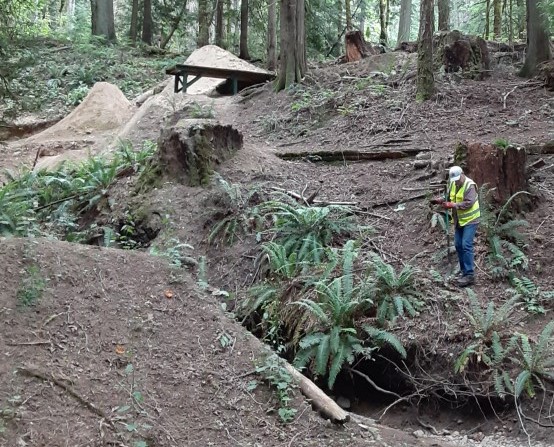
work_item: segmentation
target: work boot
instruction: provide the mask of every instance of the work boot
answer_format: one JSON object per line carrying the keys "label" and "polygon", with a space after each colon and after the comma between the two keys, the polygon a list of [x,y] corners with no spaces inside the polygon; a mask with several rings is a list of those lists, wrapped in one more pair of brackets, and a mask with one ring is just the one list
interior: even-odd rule
{"label": "work boot", "polygon": [[460,287],[467,287],[473,284],[474,284],[474,276],[472,275],[465,275],[467,276],[462,276],[459,280],[458,278],[457,285]]}

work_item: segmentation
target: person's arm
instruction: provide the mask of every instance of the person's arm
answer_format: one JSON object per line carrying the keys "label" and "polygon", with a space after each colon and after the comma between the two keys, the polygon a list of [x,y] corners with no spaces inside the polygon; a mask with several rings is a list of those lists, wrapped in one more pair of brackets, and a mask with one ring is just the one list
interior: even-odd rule
{"label": "person's arm", "polygon": [[470,208],[474,205],[478,198],[478,195],[476,185],[471,185],[470,187],[466,189],[464,196],[464,200],[462,202],[456,203],[456,208],[458,209],[465,210]]}

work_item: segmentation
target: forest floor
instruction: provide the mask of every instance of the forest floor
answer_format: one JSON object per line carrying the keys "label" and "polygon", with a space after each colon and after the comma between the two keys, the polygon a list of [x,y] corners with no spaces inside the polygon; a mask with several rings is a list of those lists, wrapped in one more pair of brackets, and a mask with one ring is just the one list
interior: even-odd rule
{"label": "forest floor", "polygon": [[[167,183],[145,194],[132,195],[135,179],[118,182],[109,194],[117,205],[116,218],[146,204],[150,213],[168,217],[153,244],[167,248],[176,242],[191,244],[191,257],[207,256],[206,280],[214,293],[205,293],[197,284],[197,272],[172,268],[162,258],[139,252],[86,246],[43,239],[2,239],[0,245],[2,264],[0,300],[1,329],[0,446],[115,445],[179,446],[184,445],[304,446],[335,445],[445,446],[452,445],[521,446],[528,444],[514,409],[481,412],[475,404],[458,410],[454,405],[400,405],[382,419],[382,425],[350,423],[338,428],[322,420],[295,394],[298,415],[291,424],[278,423],[276,398],[266,387],[256,386],[255,368],[269,355],[267,349],[222,309],[218,291],[231,291],[223,309],[232,310],[243,298],[257,271],[253,261],[259,251],[253,236],[230,247],[207,245],[206,234],[220,210],[216,187],[204,188]],[[491,77],[479,82],[446,75],[439,79],[435,101],[415,104],[413,80],[403,79],[415,62],[412,56],[385,54],[355,64],[315,67],[294,91],[275,94],[269,86],[248,97],[188,97],[159,101],[139,132],[131,134],[134,143],[156,138],[164,117],[192,102],[211,109],[219,121],[232,125],[244,134],[244,148],[217,169],[227,181],[268,193],[273,186],[307,195],[319,189],[318,198],[333,201],[354,201],[369,212],[361,218],[378,232],[362,244],[364,251],[376,251],[394,266],[412,262],[423,272],[429,307],[416,318],[401,320],[394,329],[401,340],[427,352],[436,369],[445,366],[441,362],[457,354],[472,335],[455,302],[468,303],[465,295],[450,285],[431,280],[431,270],[448,277],[456,267],[434,256],[445,244],[443,232],[430,226],[432,212],[425,198],[410,200],[413,195],[428,190],[430,181],[443,179],[457,143],[467,140],[490,143],[502,139],[518,145],[546,141],[554,137],[554,94],[515,76],[513,67],[498,66]],[[553,156],[542,156],[548,166],[531,182],[542,198],[537,209],[525,215],[530,268],[526,275],[544,290],[554,290]],[[308,156],[295,161],[282,160],[278,154],[321,151],[372,150],[379,148],[429,148],[433,163],[417,169],[413,159],[359,162],[322,163]],[[337,391],[352,400],[352,410],[376,420],[391,402],[370,391],[363,381]],[[481,234],[476,245],[478,276],[474,289],[483,303],[507,299],[506,284],[492,281],[485,265],[486,245]],[[1,161],[6,166],[33,165],[34,149],[11,144],[3,148]],[[550,318],[551,307],[546,315],[529,319],[521,308],[516,319],[519,329],[534,337]],[[549,445],[550,429],[540,429],[530,422],[525,425],[533,437],[533,446]],[[22,292],[41,288],[41,299],[30,308],[18,305]],[[528,399],[525,411],[539,411],[540,401]],[[390,385],[382,373],[379,385]]]}

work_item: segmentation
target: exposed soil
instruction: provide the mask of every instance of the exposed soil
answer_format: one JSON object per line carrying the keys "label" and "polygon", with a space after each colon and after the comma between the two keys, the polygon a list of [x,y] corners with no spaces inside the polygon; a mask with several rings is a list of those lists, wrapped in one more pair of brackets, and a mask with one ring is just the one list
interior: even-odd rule
{"label": "exposed soil", "polygon": [[[145,423],[153,428],[138,431],[150,445],[349,445],[477,445],[496,446],[527,445],[511,412],[486,420],[480,415],[446,411],[442,408],[406,407],[390,412],[385,422],[408,431],[380,429],[381,441],[374,441],[368,431],[353,422],[342,428],[332,427],[299,403],[301,416],[291,425],[281,425],[267,409],[275,406],[270,393],[259,387],[253,394],[247,390],[254,359],[264,355],[260,343],[220,310],[216,298],[197,291],[190,273],[169,269],[162,260],[143,254],[43,241],[3,240],[0,246],[6,286],[2,288],[0,346],[5,358],[0,370],[8,380],[0,388],[0,401],[3,405],[16,395],[21,396],[16,410],[17,418],[7,424],[7,447],[22,439],[29,445],[62,445],[67,438],[75,445],[104,445],[109,441],[128,443],[139,438],[116,420],[120,413],[114,408],[132,404],[127,364],[133,364],[135,389],[143,393],[146,415],[134,406],[125,422]],[[446,245],[442,231],[430,228],[431,211],[424,197],[430,181],[441,181],[459,140],[489,143],[501,138],[521,145],[553,138],[554,120],[554,96],[537,84],[516,78],[511,68],[497,67],[492,77],[484,81],[458,79],[455,74],[441,79],[435,102],[415,104],[413,83],[407,75],[413,66],[412,55],[382,55],[356,63],[315,68],[297,92],[274,94],[269,86],[250,98],[175,97],[168,88],[150,99],[138,110],[147,121],[138,120],[126,133],[136,139],[156,137],[164,117],[194,101],[212,105],[217,119],[238,129],[244,134],[244,147],[217,169],[225,179],[266,192],[273,186],[308,195],[321,187],[318,198],[356,202],[367,210],[362,219],[377,230],[377,236],[365,241],[364,251],[378,250],[386,261],[398,265],[410,262],[426,273],[433,269],[446,276],[455,270],[455,265],[432,257]],[[111,193],[119,212],[141,206],[168,218],[156,241],[161,247],[174,238],[194,246],[194,256],[207,255],[209,284],[235,293],[228,309],[243,297],[244,289],[254,281],[256,244],[253,236],[230,247],[206,245],[206,235],[220,209],[214,189],[167,183],[143,195],[128,197],[133,185],[118,184]],[[407,346],[423,347],[439,361],[458,355],[472,335],[455,302],[468,302],[456,288],[427,282],[425,286],[431,305],[417,319],[403,320],[393,329]],[[530,185],[541,195],[537,209],[527,214],[530,269],[526,274],[545,290],[554,290],[554,224],[552,220],[554,156],[542,156],[547,167],[534,175]],[[431,149],[430,165],[417,170],[412,159],[363,162],[315,163],[310,160],[284,161],[276,153],[321,150],[383,149],[393,140],[403,142],[398,147]],[[12,372],[30,361],[44,372],[72,382],[72,387],[111,417],[119,431],[98,422],[100,418],[57,386]],[[17,308],[16,294],[29,263],[36,263],[47,283],[43,298],[36,307]],[[505,284],[492,282],[484,262],[486,247],[480,235],[476,246],[478,279],[474,289],[484,304],[506,298]],[[315,88],[332,92],[334,100],[316,98],[300,111],[293,111],[293,104],[306,100],[302,93]],[[548,314],[534,319],[520,318],[521,329],[533,336],[551,318]],[[368,406],[363,400],[354,409],[374,418],[379,416],[390,401]],[[528,425],[537,445],[549,445],[549,433]],[[383,87],[376,90],[373,82],[354,90],[351,85],[375,73]],[[420,420],[450,434],[434,438]],[[233,346],[222,347],[220,335],[229,334]],[[8,345],[39,340],[45,345]],[[167,288],[175,294],[171,300],[164,297]],[[396,74],[402,74],[402,83],[393,84]],[[33,161],[28,152],[20,159]],[[121,345],[124,354],[114,352]]]}

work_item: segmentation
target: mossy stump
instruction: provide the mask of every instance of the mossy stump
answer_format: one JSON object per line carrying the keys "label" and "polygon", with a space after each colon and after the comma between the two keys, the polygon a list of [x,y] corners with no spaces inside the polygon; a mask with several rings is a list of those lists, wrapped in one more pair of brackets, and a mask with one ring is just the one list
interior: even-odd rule
{"label": "mossy stump", "polygon": [[[477,183],[478,187],[486,184],[494,203],[502,206],[511,196],[521,191],[529,192],[529,184],[526,171],[527,155],[525,148],[513,146],[499,147],[493,144],[470,142],[458,143],[455,151],[454,164],[462,167],[465,174]],[[511,208],[518,212],[530,210],[535,207],[536,197],[528,194],[519,194],[511,202]]]}
{"label": "mossy stump", "polygon": [[465,35],[459,31],[455,30],[451,31],[442,31],[434,35],[434,40],[433,45],[435,49],[434,61],[435,69],[444,66],[446,73],[451,72],[462,71],[465,76],[476,79],[482,79],[490,75],[490,57],[487,45],[485,40],[479,36]]}
{"label": "mossy stump", "polygon": [[210,119],[177,119],[162,131],[158,142],[159,152],[159,163],[164,175],[169,177],[189,186],[203,186],[209,183],[210,176],[213,172],[215,167],[233,156],[243,145],[243,135],[230,125],[222,125],[218,121]]}

